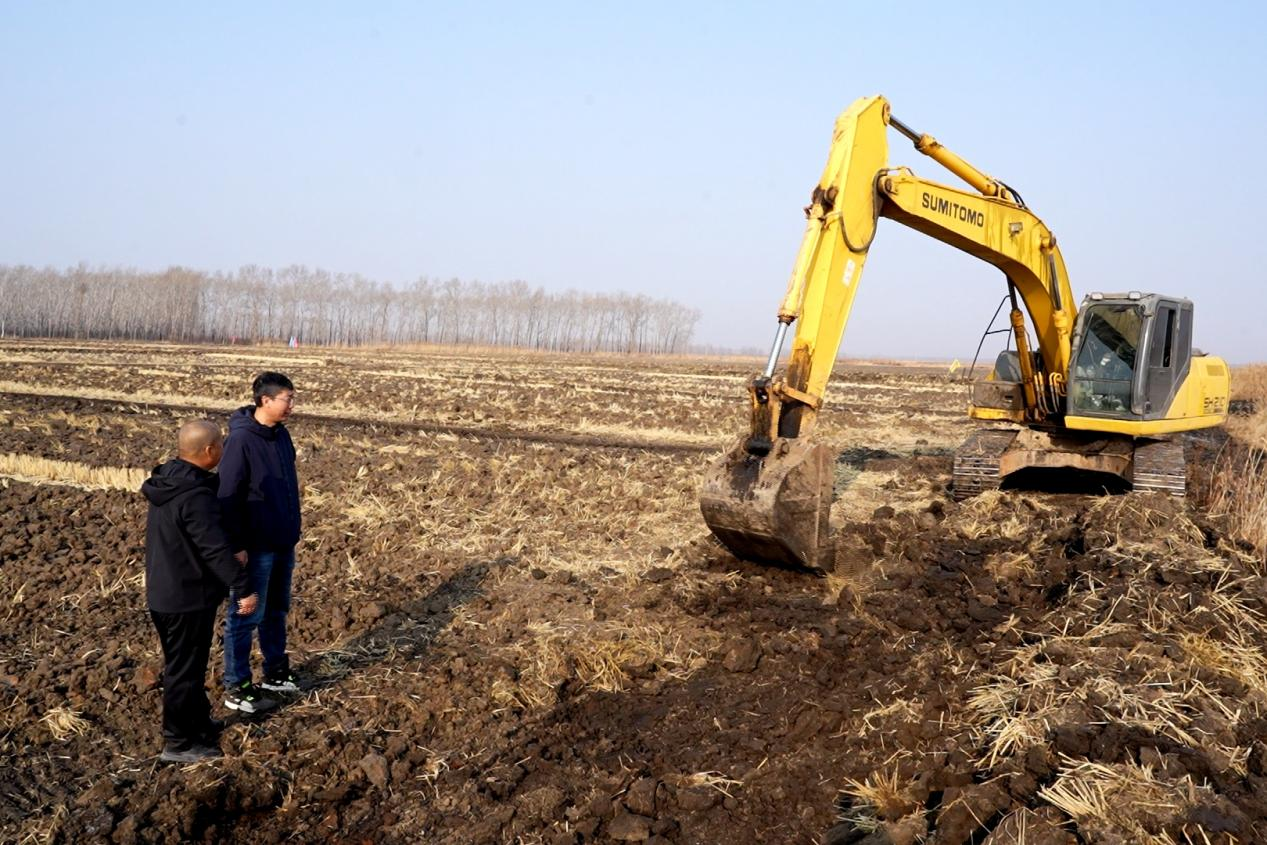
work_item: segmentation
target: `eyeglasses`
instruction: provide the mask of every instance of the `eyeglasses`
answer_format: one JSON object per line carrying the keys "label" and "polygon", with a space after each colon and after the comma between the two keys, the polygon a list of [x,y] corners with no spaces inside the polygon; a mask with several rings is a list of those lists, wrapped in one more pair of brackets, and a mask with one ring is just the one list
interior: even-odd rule
{"label": "eyeglasses", "polygon": [[295,396],[292,394],[279,394],[272,397],[265,397],[272,401],[279,402],[289,405],[293,405],[295,402]]}

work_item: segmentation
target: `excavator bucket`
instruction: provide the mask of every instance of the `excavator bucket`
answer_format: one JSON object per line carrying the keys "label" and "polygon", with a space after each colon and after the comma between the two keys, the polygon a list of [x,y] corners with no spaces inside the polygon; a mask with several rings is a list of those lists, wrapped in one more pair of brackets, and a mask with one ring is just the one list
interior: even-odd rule
{"label": "excavator bucket", "polygon": [[705,522],[717,538],[739,558],[757,562],[771,562],[824,573],[820,558],[826,545],[833,488],[833,454],[827,447],[794,438],[774,438],[771,450],[764,456],[749,453],[746,437],[711,466],[701,491],[701,509]]}

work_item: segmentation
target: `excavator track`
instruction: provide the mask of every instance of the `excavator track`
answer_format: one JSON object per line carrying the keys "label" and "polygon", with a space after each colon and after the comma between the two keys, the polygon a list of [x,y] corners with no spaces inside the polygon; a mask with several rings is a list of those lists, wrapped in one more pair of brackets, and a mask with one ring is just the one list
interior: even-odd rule
{"label": "excavator track", "polygon": [[984,429],[971,435],[955,453],[953,464],[952,486],[953,496],[956,501],[962,501],[987,490],[998,489],[1002,480],[999,473],[1000,459],[1017,437],[1018,430]]}
{"label": "excavator track", "polygon": [[1186,462],[1183,438],[1177,437],[1170,440],[1142,442],[1135,446],[1133,465],[1133,489],[1137,492],[1162,492],[1179,497],[1186,495]]}

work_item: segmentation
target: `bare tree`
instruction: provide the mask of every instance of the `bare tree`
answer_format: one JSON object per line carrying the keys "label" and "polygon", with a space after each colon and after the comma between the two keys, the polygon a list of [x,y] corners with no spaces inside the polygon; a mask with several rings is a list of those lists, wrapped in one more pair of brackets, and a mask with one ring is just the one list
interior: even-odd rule
{"label": "bare tree", "polygon": [[206,273],[176,266],[156,274],[129,268],[92,268],[82,264],[64,270],[0,265],[0,335],[234,342],[284,342],[293,337],[303,344],[344,345],[419,343],[468,344],[582,352],[675,353],[687,350],[700,312],[672,301],[622,293],[547,292],[519,280],[500,283],[465,282],[456,278],[440,283],[421,277],[403,288],[352,274],[341,274],[295,265],[276,270],[249,265],[233,273]]}

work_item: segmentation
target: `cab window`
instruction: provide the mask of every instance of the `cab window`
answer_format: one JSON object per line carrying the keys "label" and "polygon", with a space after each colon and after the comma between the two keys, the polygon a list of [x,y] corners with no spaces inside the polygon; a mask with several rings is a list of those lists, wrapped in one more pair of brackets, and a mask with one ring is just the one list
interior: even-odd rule
{"label": "cab window", "polygon": [[1140,306],[1119,305],[1092,306],[1088,311],[1081,345],[1075,365],[1074,378],[1070,390],[1070,403],[1074,412],[1107,413],[1129,413],[1131,409],[1131,393],[1143,317]]}

